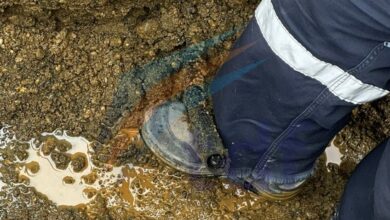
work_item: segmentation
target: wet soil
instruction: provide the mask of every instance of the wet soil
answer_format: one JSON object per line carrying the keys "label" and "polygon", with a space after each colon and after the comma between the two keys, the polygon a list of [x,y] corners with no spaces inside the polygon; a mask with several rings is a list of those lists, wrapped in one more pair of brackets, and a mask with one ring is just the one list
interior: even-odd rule
{"label": "wet soil", "polygon": [[[127,164],[142,167],[149,171],[140,172],[133,169],[123,170],[124,180],[116,188],[123,202],[110,206],[105,192],[87,191],[93,199],[90,204],[75,207],[57,206],[44,195],[28,185],[29,177],[18,175],[22,165],[19,161],[27,160],[28,143],[15,142],[0,150],[0,181],[15,186],[0,192],[0,219],[234,219],[329,219],[334,212],[346,180],[358,162],[379,142],[389,136],[390,111],[389,98],[356,109],[353,113],[351,122],[338,136],[336,141],[343,155],[341,166],[330,164],[326,166],[324,156],[320,159],[317,172],[304,189],[301,195],[288,202],[266,202],[223,179],[198,178],[182,174],[164,165],[148,150],[139,138],[139,128],[142,123],[144,114],[149,108],[180,93],[190,86],[202,84],[210,79],[227,57],[228,52],[242,27],[248,22],[258,2],[253,0],[195,1],[175,1],[165,0],[129,1],[85,0],[81,1],[49,0],[35,2],[0,0],[0,123],[9,125],[20,141],[35,138],[44,143],[41,147],[45,155],[49,155],[59,169],[71,166],[75,172],[82,172],[86,165],[86,155],[68,155],[69,146],[64,142],[39,140],[41,132],[50,132],[56,129],[65,130],[71,135],[85,137],[92,142],[94,164],[100,168],[108,164],[119,166]],[[84,177],[87,183],[93,184],[97,177],[93,174]],[[32,163],[26,165],[31,172],[38,171],[40,167]],[[71,185],[74,177],[68,177],[64,181]],[[217,40],[204,42],[216,36],[221,36]]]}

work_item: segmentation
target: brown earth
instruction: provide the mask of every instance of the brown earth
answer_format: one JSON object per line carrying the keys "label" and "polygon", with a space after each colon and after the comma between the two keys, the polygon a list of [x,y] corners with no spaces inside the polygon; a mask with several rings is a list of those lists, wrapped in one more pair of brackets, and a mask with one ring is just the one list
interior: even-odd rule
{"label": "brown earth", "polygon": [[[143,208],[141,212],[133,207],[107,208],[104,195],[100,193],[89,207],[58,207],[32,188],[20,185],[12,189],[12,196],[17,200],[10,205],[10,197],[0,201],[0,216],[6,219],[152,219],[159,215],[161,219],[329,219],[334,212],[346,180],[359,160],[378,143],[389,135],[390,109],[388,98],[361,107],[353,112],[351,123],[338,136],[337,141],[344,156],[341,166],[331,164],[326,167],[324,157],[320,161],[318,171],[299,196],[288,202],[271,202],[261,201],[254,195],[224,180],[192,177],[179,173],[160,163],[142,143],[135,139],[145,111],[150,107],[180,92],[190,85],[202,83],[214,75],[219,66],[227,56],[228,51],[238,34],[207,50],[195,61],[178,68],[175,63],[171,64],[175,74],[150,87],[145,87],[153,77],[151,73],[133,70],[142,69],[145,64],[158,60],[220,34],[244,27],[250,18],[258,2],[253,0],[193,1],[150,0],[144,1],[68,0],[20,1],[0,0],[0,123],[9,124],[20,139],[27,140],[57,129],[66,130],[73,135],[81,135],[94,142],[96,164],[110,163],[117,165],[129,163],[158,170],[154,173],[135,174],[128,170],[125,176],[138,178],[138,188],[149,191],[149,195],[132,198],[124,184],[118,189],[129,202],[138,201],[137,206]],[[0,169],[4,182],[21,183],[29,181],[17,174],[18,165],[11,162],[25,157],[25,146],[19,143],[14,149],[0,152],[4,160]],[[132,108],[122,109],[115,100],[121,93],[119,88],[124,81]],[[67,163],[79,164],[79,170],[83,169],[83,162],[68,157]],[[118,110],[122,120],[116,120]]]}

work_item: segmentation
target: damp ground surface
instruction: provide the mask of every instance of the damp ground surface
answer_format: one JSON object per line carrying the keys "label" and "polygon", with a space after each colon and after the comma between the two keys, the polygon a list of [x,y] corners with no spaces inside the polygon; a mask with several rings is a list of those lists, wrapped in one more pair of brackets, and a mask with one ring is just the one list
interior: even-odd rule
{"label": "damp ground surface", "polygon": [[[139,136],[139,128],[142,124],[144,113],[150,108],[180,93],[192,85],[201,85],[210,80],[227,57],[232,44],[251,17],[259,1],[245,0],[203,1],[172,1],[166,0],[128,1],[85,0],[81,1],[53,0],[37,1],[0,0],[0,159],[0,219],[223,219],[329,219],[334,212],[346,181],[357,163],[377,144],[390,135],[390,106],[387,98],[354,110],[350,124],[338,135],[334,143],[339,148],[332,148],[327,152],[335,157],[327,162],[323,155],[319,161],[318,170],[299,196],[288,202],[266,202],[225,180],[193,177],[182,174],[164,165],[146,148]],[[50,182],[46,178],[45,173],[50,173]]]}

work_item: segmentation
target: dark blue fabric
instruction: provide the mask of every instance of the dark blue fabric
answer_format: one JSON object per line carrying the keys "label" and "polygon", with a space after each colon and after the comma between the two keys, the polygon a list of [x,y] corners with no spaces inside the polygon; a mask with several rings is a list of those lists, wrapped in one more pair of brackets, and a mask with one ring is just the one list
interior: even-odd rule
{"label": "dark blue fabric", "polygon": [[390,47],[386,47],[382,42],[377,47],[376,46],[367,58],[358,66],[350,71],[352,75],[364,82],[373,85],[390,90],[390,76],[389,78],[390,70]]}
{"label": "dark blue fabric", "polygon": [[213,95],[214,109],[218,128],[225,144],[229,149],[232,170],[234,169],[238,172],[245,168],[252,170],[271,144],[283,131],[297,115],[304,111],[307,107],[325,88],[320,83],[294,71],[272,52],[263,38],[256,21],[252,20],[240,38],[235,45],[233,54],[239,52],[222,66],[210,89],[218,87],[220,80],[255,63],[260,63],[257,67],[252,69],[217,92]]}
{"label": "dark blue fabric", "polygon": [[386,0],[319,0],[315,1],[311,0],[273,0],[272,2],[279,17],[294,37],[299,41],[317,57],[325,61],[339,66],[346,70],[352,68],[360,62],[376,45],[381,44],[385,41],[390,41],[390,1]]}
{"label": "dark blue fabric", "polygon": [[343,195],[337,219],[342,220],[386,220],[390,219],[390,142],[387,140],[375,149],[367,156],[363,160],[358,166],[349,180]]}
{"label": "dark blue fabric", "polygon": [[390,219],[390,162],[390,145],[389,141],[388,141],[385,149],[380,159],[376,173],[375,181],[374,186],[374,214],[375,218],[380,219]]}
{"label": "dark blue fabric", "polygon": [[[236,43],[231,56],[221,68],[212,84],[211,89],[217,91],[212,95],[217,126],[225,145],[229,150],[229,156],[231,161],[230,175],[233,179],[251,176],[252,179],[264,179],[270,182],[296,182],[306,178],[311,172],[316,159],[321,154],[332,137],[347,123],[350,113],[355,106],[336,97],[324,86],[317,81],[293,70],[276,55],[272,52],[260,31],[255,19],[252,19],[245,31]],[[390,63],[389,50],[384,41],[389,36],[389,30],[383,27],[386,22],[386,10],[378,9],[378,15],[372,11],[380,5],[387,8],[390,13],[390,5],[383,1],[377,1],[367,4],[362,1],[348,1],[274,0],[273,5],[285,26],[311,52],[319,58],[341,67],[366,83],[388,88]],[[230,79],[235,71],[241,74],[221,87],[221,80]]]}

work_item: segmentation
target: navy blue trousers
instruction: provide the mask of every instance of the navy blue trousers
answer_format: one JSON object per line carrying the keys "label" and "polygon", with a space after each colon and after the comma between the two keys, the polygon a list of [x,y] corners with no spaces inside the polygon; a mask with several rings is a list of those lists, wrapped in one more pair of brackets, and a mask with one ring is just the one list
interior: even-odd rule
{"label": "navy blue trousers", "polygon": [[377,147],[362,161],[354,172],[347,185],[341,201],[341,204],[337,219],[342,220],[347,220],[351,219],[356,220],[370,220],[368,219],[385,220],[390,219],[390,145],[390,141],[388,140]]}
{"label": "navy blue trousers", "polygon": [[229,174],[232,179],[250,179],[281,183],[294,183],[305,179],[311,175],[316,160],[321,155],[331,139],[348,121],[352,109],[359,105],[381,98],[389,93],[390,81],[390,1],[384,0],[369,1],[363,0],[340,0],[336,1],[326,0],[263,0],[256,11],[255,15],[235,45],[229,58],[219,71],[211,86],[215,116],[218,130],[229,152],[230,165]]}

